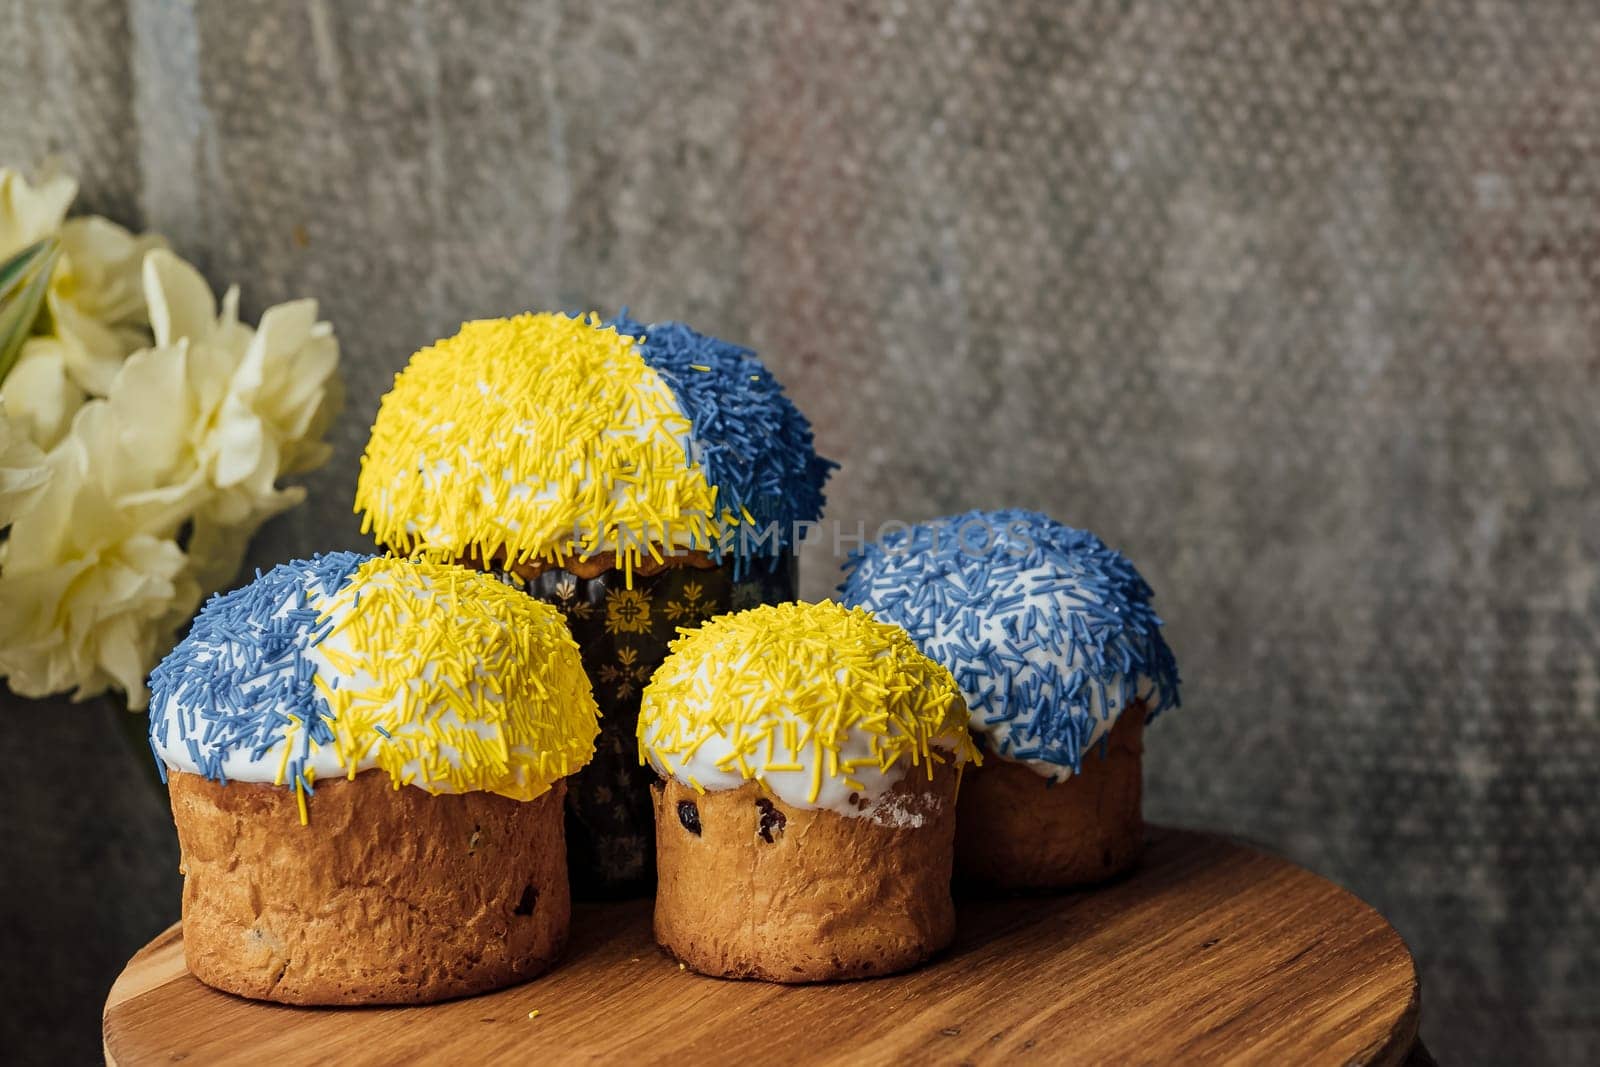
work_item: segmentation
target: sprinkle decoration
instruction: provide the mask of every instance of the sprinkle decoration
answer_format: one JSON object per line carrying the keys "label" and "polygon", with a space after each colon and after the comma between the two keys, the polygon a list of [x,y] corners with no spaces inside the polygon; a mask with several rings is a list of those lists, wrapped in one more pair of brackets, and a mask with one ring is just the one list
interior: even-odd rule
{"label": "sprinkle decoration", "polygon": [[690,420],[682,414],[667,384],[642,360],[632,339],[599,324],[597,315],[523,314],[513,318],[467,322],[456,335],[417,352],[383,399],[361,465],[354,507],[364,514],[363,529],[391,548],[436,559],[556,563],[614,550],[627,574],[662,543],[681,550],[709,550],[715,545],[714,495],[700,468],[689,460]]}
{"label": "sprinkle decoration", "polygon": [[[355,499],[365,529],[388,547],[440,559],[555,563],[614,550],[630,587],[632,569],[661,550],[733,553],[739,570],[756,548],[774,561],[798,521],[815,521],[823,505],[822,486],[834,464],[815,455],[810,426],[752,352],[672,323],[646,327],[624,316],[605,324],[595,315],[526,314],[507,319],[468,322],[455,336],[417,352],[382,402],[363,460]],[[756,527],[751,537],[735,536],[745,527]],[[778,528],[763,540],[769,522]]]}
{"label": "sprinkle decoration", "polygon": [[207,778],[226,783],[224,763],[239,759],[257,763],[282,743],[279,780],[300,786],[312,747],[333,743],[332,715],[313,685],[315,670],[305,652],[328,633],[316,603],[342,586],[367,557],[344,551],[281,564],[238,590],[213,595],[194,620],[189,634],[151,673],[150,743],[164,781],[167,763],[161,751],[181,749]]}
{"label": "sprinkle decoration", "polygon": [[[779,382],[750,349],[699,333],[681,322],[638,323],[623,312],[607,324],[638,340],[643,359],[668,383],[691,422],[691,455],[716,491],[721,509],[744,520],[759,534],[776,525],[776,546],[790,546],[796,523],[817,521],[825,505],[824,484],[838,464],[816,455],[811,424],[788,398]],[[730,538],[737,577],[752,549],[752,538]],[[763,549],[775,565],[779,553],[764,544]]]}
{"label": "sprinkle decoration", "polygon": [[[978,758],[967,730],[967,712],[950,672],[919,652],[900,627],[880,622],[867,611],[827,603],[767,605],[718,617],[697,629],[682,631],[642,697],[638,729],[641,762],[652,763],[672,774],[712,737],[726,738],[732,748],[718,768],[757,781],[767,773],[812,768],[811,801],[816,802],[823,774],[844,780],[867,763],[885,771],[899,760],[928,767],[950,755],[957,760]],[[853,733],[870,740],[870,755],[852,762],[841,757],[841,749]]]}
{"label": "sprinkle decoration", "polygon": [[578,650],[558,611],[476,572],[446,564],[336,553],[280,565],[239,590],[213,597],[196,618],[189,636],[153,671],[150,741],[163,777],[174,753],[219,783],[244,775],[295,789],[303,820],[319,768],[353,778],[358,771],[380,767],[398,786],[411,784],[432,793],[487,791],[529,801],[591,759],[599,719]]}
{"label": "sprinkle decoration", "polygon": [[1076,773],[1084,753],[1132,701],[1143,698],[1150,718],[1179,703],[1179,672],[1150,603],[1152,592],[1130,561],[1092,535],[1028,510],[972,511],[892,533],[850,556],[840,598],[904,627],[923,652],[950,668],[971,710],[974,728],[1001,757],[1052,764]]}

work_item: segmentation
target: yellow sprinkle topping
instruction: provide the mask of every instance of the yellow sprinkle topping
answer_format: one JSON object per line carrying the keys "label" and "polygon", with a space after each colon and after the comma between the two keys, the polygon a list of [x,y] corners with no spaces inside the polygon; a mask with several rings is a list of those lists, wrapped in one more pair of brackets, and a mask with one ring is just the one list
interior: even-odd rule
{"label": "yellow sprinkle topping", "polygon": [[[968,730],[968,710],[949,671],[921,653],[902,628],[878,621],[869,611],[825,603],[769,605],[718,617],[695,630],[680,630],[668,656],[642,694],[638,728],[641,761],[670,769],[680,766],[713,736],[725,739],[732,753],[718,768],[757,781],[766,773],[799,769],[807,755],[814,774],[847,780],[866,761],[885,771],[900,760],[929,765],[948,756],[978,762]],[[870,740],[870,760],[844,760],[840,750],[853,733]]]}
{"label": "yellow sprinkle topping", "polygon": [[417,352],[383,399],[361,465],[354,507],[364,514],[363,529],[391,548],[432,558],[556,562],[614,549],[620,566],[630,573],[655,541],[683,550],[710,549],[717,535],[713,490],[688,451],[691,426],[666,382],[641,358],[633,339],[599,323],[598,316],[574,317],[545,313],[466,323],[456,335]]}
{"label": "yellow sprinkle topping", "polygon": [[321,598],[322,618],[333,620],[327,634],[307,655],[324,659],[340,677],[336,688],[323,684],[319,667],[317,682],[333,716],[333,743],[351,778],[361,761],[371,758],[399,784],[412,784],[433,793],[486,791],[530,801],[591,760],[598,731],[598,712],[577,646],[558,610],[482,574],[454,565],[378,557],[363,562],[334,596]]}

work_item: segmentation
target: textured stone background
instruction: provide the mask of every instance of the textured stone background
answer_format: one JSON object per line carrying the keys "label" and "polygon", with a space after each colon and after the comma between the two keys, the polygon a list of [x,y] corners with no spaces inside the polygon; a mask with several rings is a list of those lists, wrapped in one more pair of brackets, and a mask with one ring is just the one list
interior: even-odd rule
{"label": "textured stone background", "polygon": [[[305,2],[244,5],[127,0],[0,0],[0,158],[29,162],[56,151],[84,177],[84,207],[163,231],[216,282],[240,281],[246,309],[313,293],[341,332],[351,397],[335,464],[312,479],[313,501],[262,536],[257,561],[362,542],[348,510],[358,453],[378,397],[410,351],[472,317],[535,307],[631,306],[643,317],[677,317],[760,347],[841,460],[829,515],[851,525],[1006,503],[1042,507],[1127,549],[1154,584],[1185,672],[1187,705],[1153,732],[1148,805],[1155,818],[1227,828],[1270,845],[1353,888],[1392,918],[1421,959],[1427,1040],[1446,1061],[1594,1061],[1600,1021],[1600,708],[1600,9],[1586,0],[1383,3],[1198,2],[885,4]],[[163,811],[110,711],[9,701],[5,744],[6,1058],[92,1058],[100,999],[122,958],[176,913],[175,852]],[[811,594],[831,586],[826,546],[808,560]]]}

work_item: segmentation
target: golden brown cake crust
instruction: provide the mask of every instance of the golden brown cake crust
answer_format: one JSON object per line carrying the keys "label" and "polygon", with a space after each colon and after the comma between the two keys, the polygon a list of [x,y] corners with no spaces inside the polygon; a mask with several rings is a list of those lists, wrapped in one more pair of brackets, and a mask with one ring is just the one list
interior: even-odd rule
{"label": "golden brown cake crust", "polygon": [[[662,947],[698,972],[715,976],[796,983],[876,976],[913,967],[951,943],[956,922],[950,889],[957,772],[947,764],[939,764],[930,782],[922,767],[912,768],[887,798],[892,817],[846,816],[832,811],[794,808],[764,795],[753,781],[739,788],[700,794],[671,778],[654,788],[659,883],[655,914],[655,935]],[[679,804],[691,804],[701,832],[694,834],[679,816]]]}
{"label": "golden brown cake crust", "polygon": [[564,784],[528,803],[482,792],[436,796],[412,787],[397,788],[381,770],[317,783],[308,825],[301,826],[294,791],[266,784],[214,782],[202,776],[171,771],[169,791],[182,854],[184,944],[188,968],[202,982],[242,996],[305,1005],[419,1003],[478,993],[529,979],[551,966],[565,944],[570,918],[561,804]]}
{"label": "golden brown cake crust", "polygon": [[1125,710],[1110,732],[1104,757],[1098,745],[1082,756],[1080,773],[1054,785],[1024,764],[987,754],[982,765],[968,771],[963,781],[957,815],[956,872],[958,880],[1001,889],[1021,890],[1074,888],[1104,881],[1128,870],[1137,861],[1143,845],[1141,754],[1145,709],[1138,703]]}

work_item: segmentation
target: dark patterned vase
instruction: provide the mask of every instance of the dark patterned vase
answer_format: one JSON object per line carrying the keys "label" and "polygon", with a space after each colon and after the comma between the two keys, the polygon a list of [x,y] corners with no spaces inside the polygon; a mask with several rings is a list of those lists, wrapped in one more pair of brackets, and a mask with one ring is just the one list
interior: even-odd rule
{"label": "dark patterned vase", "polygon": [[655,882],[654,824],[649,788],[656,775],[639,761],[636,728],[641,691],[664,658],[679,628],[693,628],[714,616],[763,604],[794,600],[797,590],[797,566],[791,553],[774,560],[756,559],[736,581],[732,562],[706,568],[691,566],[673,567],[651,575],[634,574],[630,590],[621,571],[610,570],[588,579],[554,568],[526,580],[500,571],[496,576],[561,609],[571,627],[601,711],[601,729],[594,760],[570,781],[567,797],[567,841],[573,893],[580,898],[616,898],[653,893]]}

